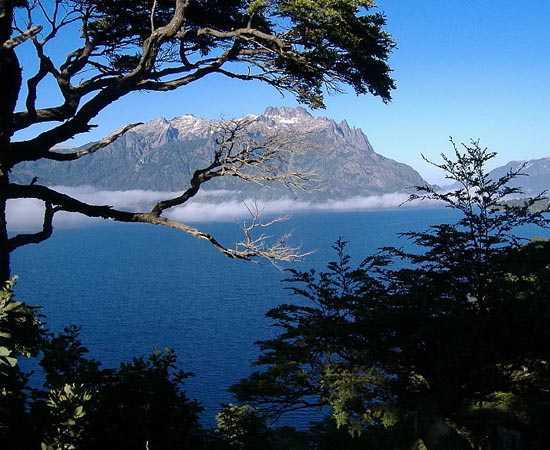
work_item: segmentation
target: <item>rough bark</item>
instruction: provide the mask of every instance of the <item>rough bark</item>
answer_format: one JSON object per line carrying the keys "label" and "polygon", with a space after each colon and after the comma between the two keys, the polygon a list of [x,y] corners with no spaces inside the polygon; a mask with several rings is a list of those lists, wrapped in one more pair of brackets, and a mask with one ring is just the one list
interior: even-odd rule
{"label": "rough bark", "polygon": [[[6,187],[9,182],[8,170],[5,164],[4,156],[7,152],[13,131],[13,115],[22,81],[21,70],[14,50],[8,45],[11,35],[11,25],[13,18],[13,2],[9,0],[0,0],[0,126],[0,187]],[[0,282],[10,279],[10,253],[8,247],[8,235],[6,219],[6,205],[7,201],[5,197],[0,196]]]}
{"label": "rough bark", "polygon": [[0,283],[9,280],[11,275],[10,268],[10,252],[8,248],[8,237],[6,219],[6,200],[0,198]]}

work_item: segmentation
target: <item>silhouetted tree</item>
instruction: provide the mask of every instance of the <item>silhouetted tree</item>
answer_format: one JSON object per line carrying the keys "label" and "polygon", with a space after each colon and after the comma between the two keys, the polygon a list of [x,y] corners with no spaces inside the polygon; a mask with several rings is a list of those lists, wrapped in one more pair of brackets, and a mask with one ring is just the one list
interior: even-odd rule
{"label": "silhouetted tree", "polygon": [[429,186],[421,187],[411,200],[425,199],[436,200],[461,213],[456,223],[437,224],[425,231],[404,233],[414,244],[414,251],[388,247],[364,260],[358,268],[351,268],[343,239],[335,244],[338,257],[324,273],[291,271],[292,291],[307,301],[296,305],[281,305],[267,313],[282,330],[276,338],[260,342],[261,355],[255,363],[264,367],[232,388],[240,400],[263,406],[274,412],[317,406],[329,406],[337,425],[346,427],[353,433],[372,433],[384,428],[410,430],[408,449],[417,438],[428,450],[494,448],[499,438],[521,435],[523,448],[548,448],[550,437],[540,422],[549,415],[542,409],[549,401],[547,362],[550,339],[547,324],[550,319],[550,301],[548,290],[550,245],[547,241],[522,242],[518,236],[518,227],[528,224],[546,226],[549,222],[542,211],[534,212],[531,207],[542,195],[510,207],[505,198],[521,191],[508,186],[509,181],[521,174],[521,168],[493,181],[486,172],[486,163],[496,155],[473,142],[462,151],[455,147],[455,158],[446,158],[440,166],[459,187],[449,192],[439,192]]}
{"label": "silhouetted tree", "polygon": [[[177,369],[175,353],[171,350],[155,351],[146,358],[135,358],[115,369],[103,369],[99,361],[87,357],[88,350],[81,344],[78,327],[70,326],[55,336],[42,330],[40,342],[33,344],[34,353],[40,349],[41,376],[33,380],[33,387],[28,386],[25,377],[18,372],[8,378],[3,360],[0,364],[0,374],[3,390],[0,394],[0,448],[18,450],[42,448],[47,450],[76,448],[90,450],[110,448],[127,449],[141,448],[162,449],[192,449],[211,448],[210,442],[216,443],[199,423],[200,406],[185,395],[184,382],[190,374]],[[13,361],[6,365],[14,370],[19,368]],[[13,308],[9,308],[10,315],[20,303],[12,302]],[[7,383],[5,379],[19,381],[18,383]],[[42,387],[37,381],[43,378]]]}

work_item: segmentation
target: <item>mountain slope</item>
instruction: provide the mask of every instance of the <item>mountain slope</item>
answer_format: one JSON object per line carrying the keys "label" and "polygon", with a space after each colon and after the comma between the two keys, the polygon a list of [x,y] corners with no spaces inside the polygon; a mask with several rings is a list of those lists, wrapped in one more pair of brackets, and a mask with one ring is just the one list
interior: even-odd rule
{"label": "mountain slope", "polygon": [[503,176],[511,170],[516,170],[523,166],[522,172],[526,175],[515,178],[510,184],[512,187],[520,187],[526,196],[534,196],[544,191],[550,191],[550,158],[546,158],[524,161],[512,161],[505,165],[497,168],[490,172],[491,178],[496,179]]}
{"label": "mountain slope", "polygon": [[[143,189],[176,191],[184,189],[195,169],[205,167],[212,159],[214,155],[216,122],[195,117],[189,114],[170,120],[159,118],[134,128],[109,146],[92,155],[73,162],[38,161],[15,167],[12,179],[17,182],[28,183],[36,175],[42,184],[71,186],[88,185],[107,190]],[[260,116],[246,116],[250,120],[254,119],[254,130],[260,133],[270,130],[296,130],[307,135],[314,144],[315,150],[296,155],[286,162],[288,170],[315,171],[321,180],[322,190],[311,194],[292,191],[285,187],[275,186],[271,189],[262,189],[257,186],[231,179],[216,179],[203,186],[208,189],[230,189],[246,196],[265,197],[302,197],[306,195],[311,200],[338,199],[360,196],[407,191],[413,186],[426,183],[419,174],[409,166],[381,156],[374,151],[366,136],[361,130],[349,127],[346,121],[339,123],[326,118],[315,118],[302,108],[269,108]]]}

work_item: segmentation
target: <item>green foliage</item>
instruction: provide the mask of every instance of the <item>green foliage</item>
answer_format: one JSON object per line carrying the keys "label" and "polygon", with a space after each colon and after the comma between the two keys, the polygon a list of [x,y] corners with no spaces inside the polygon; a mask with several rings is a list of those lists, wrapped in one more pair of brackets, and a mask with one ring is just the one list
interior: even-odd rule
{"label": "green foliage", "polygon": [[44,371],[45,377],[44,386],[49,389],[58,390],[63,389],[68,384],[93,386],[98,383],[101,373],[99,362],[86,357],[88,350],[82,344],[79,338],[80,330],[76,325],[64,327],[63,331],[55,335],[49,335],[47,340],[42,343],[41,350],[43,354],[40,364]]}
{"label": "green foliage", "polygon": [[446,192],[438,192],[431,186],[417,186],[418,193],[411,195],[410,200],[435,200],[459,212],[461,216],[455,224],[441,224],[432,226],[428,232],[409,232],[403,234],[427,250],[416,258],[411,255],[405,256],[433,271],[464,270],[456,278],[466,277],[476,290],[480,288],[475,278],[479,279],[482,284],[490,277],[483,271],[492,269],[490,258],[502,247],[516,247],[520,241],[516,235],[517,228],[528,223],[545,227],[550,223],[545,214],[548,210],[548,201],[546,207],[533,212],[531,206],[547,199],[541,194],[526,200],[520,204],[509,204],[506,200],[512,196],[523,194],[520,188],[508,186],[514,178],[521,176],[523,167],[513,170],[496,180],[491,179],[486,168],[486,163],[497,155],[480,146],[478,141],[472,141],[471,145],[463,145],[463,152],[453,143],[455,160],[442,155],[443,163],[434,165],[445,172],[447,179],[458,184],[460,188]]}
{"label": "green foliage", "polygon": [[[163,64],[182,64],[188,69],[196,69],[203,65],[200,59],[207,58],[204,65],[210,64],[213,58],[226,50],[230,61],[245,61],[252,70],[265,74],[258,78],[280,88],[293,92],[299,100],[313,107],[323,107],[323,90],[340,91],[340,82],[349,85],[359,94],[370,92],[388,101],[395,86],[386,62],[395,44],[391,36],[382,30],[386,20],[382,13],[367,13],[376,5],[371,1],[343,0],[326,0],[319,2],[306,0],[252,1],[235,0],[220,2],[193,0],[186,6],[184,25],[185,31],[161,43],[161,56],[151,70],[161,74]],[[167,25],[173,17],[174,2],[166,0],[157,1],[153,15],[150,1],[114,1],[76,0],[81,11],[93,11],[86,19],[85,28],[92,43],[106,56],[109,63],[103,70],[122,74],[131,72],[140,65],[141,47],[152,32],[152,25],[157,28]],[[242,37],[230,34],[236,30],[255,30]],[[217,36],[221,33],[226,33],[223,38]]]}
{"label": "green foliage", "polygon": [[0,448],[18,448],[20,443],[27,443],[29,439],[29,434],[26,430],[29,423],[26,412],[26,403],[28,398],[27,377],[20,369],[17,361],[22,357],[36,356],[42,337],[41,323],[36,309],[22,302],[14,301],[13,294],[15,279],[5,283],[0,290]]}
{"label": "green foliage", "polygon": [[231,389],[240,400],[282,411],[289,409],[322,405],[330,407],[336,425],[368,439],[375,430],[388,429],[415,418],[416,427],[408,429],[406,448],[469,448],[474,444],[483,449],[496,444],[498,426],[523,432],[526,448],[546,448],[550,442],[544,427],[537,426],[543,418],[550,418],[541,405],[548,405],[548,380],[550,301],[549,296],[550,242],[538,240],[525,244],[515,235],[518,226],[527,224],[548,225],[546,215],[530,210],[531,202],[542,200],[541,195],[523,205],[510,206],[504,202],[507,196],[519,192],[507,185],[520,172],[511,172],[496,181],[488,177],[485,167],[494,155],[474,142],[461,153],[455,146],[455,160],[445,158],[440,167],[461,186],[454,191],[441,193],[428,186],[419,188],[419,194],[410,198],[437,200],[462,213],[456,223],[435,225],[423,232],[404,233],[415,245],[416,251],[388,248],[364,260],[355,270],[350,267],[343,239],[336,242],[337,259],[322,273],[292,271],[292,291],[308,301],[295,305],[281,305],[267,313],[282,331],[276,338],[259,343],[262,354],[255,363],[265,367]]}
{"label": "green foliage", "polygon": [[224,406],[221,412],[216,415],[217,428],[217,432],[223,436],[229,445],[229,447],[241,450],[246,449],[261,448],[269,448],[269,431],[262,413],[258,409],[254,408],[249,405],[237,406],[230,404]]}
{"label": "green foliage", "polygon": [[41,444],[42,450],[55,450],[59,449],[70,450],[77,448],[76,443],[79,441],[84,430],[84,425],[83,421],[87,404],[92,399],[92,395],[88,392],[84,386],[80,386],[65,384],[62,389],[50,389],[46,403],[48,415],[49,428]]}
{"label": "green foliage", "polygon": [[17,356],[23,356],[27,357],[36,354],[37,345],[41,337],[40,323],[37,311],[38,309],[13,299],[13,288],[16,278],[12,280],[5,282],[0,291],[0,371],[5,367],[14,367],[17,363]]}
{"label": "green foliage", "polygon": [[[145,448],[148,444],[150,449],[206,448],[209,437],[199,424],[198,417],[201,409],[197,403],[188,399],[183,389],[185,380],[190,374],[177,369],[175,353],[171,350],[155,351],[146,358],[135,358],[129,363],[121,364],[118,369],[102,369],[100,363],[87,357],[88,351],[79,340],[79,329],[74,326],[67,327],[57,335],[45,334],[39,329],[40,323],[32,315],[26,318],[33,321],[27,330],[32,337],[38,332],[42,339],[24,340],[28,344],[17,346],[7,343],[6,348],[15,355],[14,348],[24,349],[27,356],[36,355],[40,349],[44,380],[43,389],[27,387],[28,377],[21,373],[16,360],[6,365],[11,372],[2,372],[2,391],[0,410],[0,448],[19,450],[41,448],[45,450],[70,449],[100,449],[111,448],[124,449]],[[11,294],[5,296],[2,324],[23,328],[25,321],[17,323],[9,317],[18,308],[10,308]],[[34,313],[34,309],[28,308],[24,313]]]}
{"label": "green foliage", "polygon": [[112,446],[119,449],[143,448],[148,441],[150,448],[161,449],[184,448],[202,448],[204,436],[198,422],[198,413],[202,410],[197,403],[188,399],[183,389],[184,381],[190,374],[176,369],[176,355],[170,350],[156,351],[146,358],[134,358],[131,363],[121,364],[120,369],[104,373],[104,380],[95,395],[95,400],[90,412],[91,417],[84,438],[83,449],[100,449]]}
{"label": "green foliage", "polygon": [[[10,328],[13,328],[13,320],[10,320],[12,315],[22,308],[22,304],[17,302],[12,301],[12,288],[13,282],[8,282],[0,292],[0,361],[1,375],[6,375],[6,366],[9,368],[13,368],[17,363],[17,359],[14,354],[13,345],[10,345],[11,343],[12,334]],[[17,317],[14,321],[17,322]]]}
{"label": "green foliage", "polygon": [[[395,45],[391,37],[380,29],[386,23],[383,14],[366,14],[365,12],[375,6],[373,1],[337,0],[312,1],[308,0],[287,0],[280,2],[277,13],[294,23],[292,33],[297,36],[297,43],[304,48],[302,55],[315,68],[323,67],[330,70],[324,73],[315,69],[306,73],[312,86],[320,86],[327,73],[334,72],[344,74],[345,82],[355,88],[357,93],[370,92],[386,99],[390,99],[390,91],[386,80],[382,77],[368,85],[363,82],[377,72],[389,74],[383,62],[388,56],[390,51]],[[391,82],[390,89],[394,86]]]}
{"label": "green foliage", "polygon": [[386,427],[378,426],[372,426],[358,436],[351,436],[348,430],[338,426],[333,419],[326,419],[317,424],[313,425],[307,432],[308,440],[308,448],[318,450],[362,450],[366,449],[381,450],[412,450],[410,443],[410,437],[414,429],[414,421],[408,418]]}

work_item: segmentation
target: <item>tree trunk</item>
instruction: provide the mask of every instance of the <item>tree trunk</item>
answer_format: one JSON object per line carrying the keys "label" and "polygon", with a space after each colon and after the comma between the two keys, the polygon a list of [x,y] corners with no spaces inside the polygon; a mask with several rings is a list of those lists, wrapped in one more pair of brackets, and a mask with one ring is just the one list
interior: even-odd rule
{"label": "tree trunk", "polygon": [[[7,172],[4,168],[2,161],[0,159],[0,286],[6,281],[10,279],[11,274],[10,269],[10,255],[9,242],[6,213],[7,201],[5,197],[2,193],[7,189],[9,182],[9,177]],[[5,149],[3,142],[0,141],[0,153]]]}
{"label": "tree trunk", "polygon": [[515,430],[508,429],[500,425],[497,429],[498,434],[497,443],[497,450],[520,450],[520,438],[521,436],[519,432]]}
{"label": "tree trunk", "polygon": [[472,450],[472,447],[466,438],[462,436],[453,428],[446,423],[445,418],[443,404],[448,402],[445,402],[440,394],[434,393],[425,399],[422,403],[417,414],[416,425],[417,431],[424,444],[428,450]]}
{"label": "tree trunk", "polygon": [[434,416],[429,417],[424,417],[417,421],[419,434],[425,445],[428,450],[472,450],[472,447],[469,442],[454,429],[447,424],[442,417]]}
{"label": "tree trunk", "polygon": [[10,279],[10,254],[8,246],[8,238],[6,218],[6,200],[0,197],[0,283],[9,279]]}
{"label": "tree trunk", "polygon": [[12,31],[13,12],[14,4],[13,0],[0,0],[0,282],[10,279],[10,257],[6,218],[6,207],[7,201],[3,193],[7,189],[9,182],[9,170],[10,144],[13,133],[13,115],[22,84],[21,68],[15,51],[9,46],[5,46],[11,37]]}

